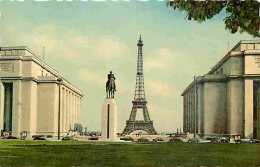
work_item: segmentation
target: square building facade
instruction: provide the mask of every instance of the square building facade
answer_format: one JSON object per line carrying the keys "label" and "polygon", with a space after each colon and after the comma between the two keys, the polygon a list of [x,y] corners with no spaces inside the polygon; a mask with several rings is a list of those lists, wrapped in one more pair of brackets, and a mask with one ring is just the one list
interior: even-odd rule
{"label": "square building facade", "polygon": [[196,77],[192,83],[182,92],[183,100],[183,129],[185,133],[195,133],[200,136],[225,136],[240,135],[245,138],[251,138],[260,139],[260,43],[259,39],[254,41],[241,41],[228,52],[208,73],[203,76]]}
{"label": "square building facade", "polygon": [[71,84],[65,79],[58,72],[43,61],[34,53],[26,47],[1,47],[0,50],[0,126],[1,134],[8,131],[13,136],[20,138],[22,132],[26,132],[28,138],[32,138],[35,135],[39,135],[51,138],[57,138],[58,134],[60,136],[66,135],[68,131],[73,130],[75,124],[82,124],[81,99],[83,96],[82,92]]}

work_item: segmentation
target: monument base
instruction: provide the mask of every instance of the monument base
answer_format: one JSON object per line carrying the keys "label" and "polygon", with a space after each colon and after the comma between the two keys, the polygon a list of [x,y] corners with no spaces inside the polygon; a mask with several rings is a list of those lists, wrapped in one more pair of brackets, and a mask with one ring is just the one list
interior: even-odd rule
{"label": "monument base", "polygon": [[116,103],[114,98],[106,98],[104,102],[102,108],[102,139],[100,140],[105,141],[111,141],[113,142],[118,141],[117,134],[117,108]]}

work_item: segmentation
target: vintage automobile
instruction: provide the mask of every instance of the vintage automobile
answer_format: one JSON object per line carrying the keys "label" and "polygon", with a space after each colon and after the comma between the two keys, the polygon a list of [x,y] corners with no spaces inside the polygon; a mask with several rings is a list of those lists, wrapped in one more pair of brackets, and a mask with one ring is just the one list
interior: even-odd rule
{"label": "vintage automobile", "polygon": [[6,136],[8,137],[4,137],[4,139],[19,139],[17,137],[11,136]]}
{"label": "vintage automobile", "polygon": [[251,140],[250,142],[251,139],[241,139],[239,143],[251,143]]}
{"label": "vintage automobile", "polygon": [[217,142],[224,143],[229,143],[229,140],[226,138],[224,137],[218,140],[220,141]]}
{"label": "vintage automobile", "polygon": [[181,138],[173,138],[168,141],[171,143],[179,143],[183,142]]}
{"label": "vintage automobile", "polygon": [[94,137],[91,137],[87,140],[98,140],[98,136],[92,136]]}
{"label": "vintage automobile", "polygon": [[132,141],[133,143],[134,139],[132,137],[128,136],[124,137],[119,139],[121,140],[128,141]]}
{"label": "vintage automobile", "polygon": [[260,143],[260,140],[256,139],[250,139],[249,142],[252,143]]}
{"label": "vintage automobile", "polygon": [[149,142],[149,140],[147,138],[143,137],[141,138],[140,138],[136,141],[141,142]]}
{"label": "vintage automobile", "polygon": [[207,137],[206,140],[210,140],[211,143],[215,143],[219,142],[219,138],[215,137]]}
{"label": "vintage automobile", "polygon": [[70,136],[64,136],[63,138],[62,136],[62,141],[78,141]]}
{"label": "vintage automobile", "polygon": [[193,139],[189,139],[188,142],[189,143],[199,143],[201,141],[197,138],[191,138]]}
{"label": "vintage automobile", "polygon": [[46,140],[43,136],[35,135],[33,138],[33,140]]}
{"label": "vintage automobile", "polygon": [[160,137],[155,137],[157,138],[153,139],[153,142],[163,142],[164,140]]}

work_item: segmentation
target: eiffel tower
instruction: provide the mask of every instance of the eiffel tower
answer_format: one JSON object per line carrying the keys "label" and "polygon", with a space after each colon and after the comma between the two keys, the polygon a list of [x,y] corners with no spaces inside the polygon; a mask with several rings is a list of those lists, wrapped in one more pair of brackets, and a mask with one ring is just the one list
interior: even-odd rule
{"label": "eiffel tower", "polygon": [[[150,120],[150,118],[147,107],[147,102],[145,98],[144,82],[143,67],[143,55],[142,50],[143,42],[140,34],[140,39],[139,39],[137,44],[138,48],[138,53],[137,68],[136,83],[134,101],[132,101],[133,105],[130,116],[129,120],[126,121],[126,126],[123,132],[123,134],[129,134],[134,131],[138,130],[142,130],[147,132],[148,134],[152,135],[156,135],[157,133],[154,128],[153,125],[153,121]],[[143,113],[144,120],[136,120],[136,117],[137,109],[142,109]]]}

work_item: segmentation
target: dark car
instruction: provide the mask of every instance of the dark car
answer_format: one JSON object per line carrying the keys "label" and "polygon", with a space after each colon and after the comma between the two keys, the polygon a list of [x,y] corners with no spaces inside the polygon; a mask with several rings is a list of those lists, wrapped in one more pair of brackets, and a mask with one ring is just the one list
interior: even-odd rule
{"label": "dark car", "polygon": [[160,137],[156,137],[158,138],[153,139],[153,142],[163,142],[164,140]]}
{"label": "dark car", "polygon": [[73,137],[68,136],[64,136],[62,139],[62,141],[76,141],[78,140],[71,138]]}
{"label": "dark car", "polygon": [[260,140],[256,139],[250,139],[249,142],[254,143],[260,143]]}
{"label": "dark car", "polygon": [[218,138],[214,137],[208,137],[204,140],[210,141],[211,143],[215,143],[219,142]]}
{"label": "dark car", "polygon": [[191,138],[193,139],[189,139],[188,142],[191,143],[199,143],[201,141],[197,138]]}
{"label": "dark car", "polygon": [[12,136],[8,136],[3,139],[19,139],[16,137]]}
{"label": "dark car", "polygon": [[125,137],[119,139],[121,140],[128,141],[134,141],[132,137],[128,136]]}
{"label": "dark car", "polygon": [[34,136],[33,140],[46,140],[44,137],[40,136]]}
{"label": "dark car", "polygon": [[168,141],[171,143],[179,143],[184,142],[179,138],[173,138]]}
{"label": "dark car", "polygon": [[92,136],[94,137],[91,137],[87,140],[98,140],[98,137],[96,136]]}
{"label": "dark car", "polygon": [[221,143],[229,143],[229,140],[225,138],[222,138],[218,141]]}
{"label": "dark car", "polygon": [[149,140],[147,138],[143,137],[137,140],[139,142],[149,142]]}

